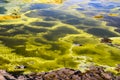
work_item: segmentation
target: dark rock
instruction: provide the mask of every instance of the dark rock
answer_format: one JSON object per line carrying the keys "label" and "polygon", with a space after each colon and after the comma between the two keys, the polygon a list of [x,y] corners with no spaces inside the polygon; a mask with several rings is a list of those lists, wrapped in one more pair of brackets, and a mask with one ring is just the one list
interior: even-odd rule
{"label": "dark rock", "polygon": [[[4,80],[16,80],[16,78],[10,74],[8,73],[4,70],[0,70],[1,78],[4,78],[3,79]],[[0,79],[1,80],[3,80],[1,79]]]}
{"label": "dark rock", "polygon": [[77,70],[79,71],[75,71],[74,74],[75,75],[77,75],[81,74],[81,71]]}
{"label": "dark rock", "polygon": [[102,38],[101,41],[101,43],[112,43],[112,40],[108,38]]}
{"label": "dark rock", "polygon": [[120,64],[118,64],[115,70],[119,72],[120,72]]}
{"label": "dark rock", "polygon": [[24,69],[28,67],[24,65],[18,65],[20,66],[16,66],[15,69]]}
{"label": "dark rock", "polygon": [[104,67],[98,66],[91,66],[86,72],[82,73],[82,72],[78,70],[68,69],[70,68],[65,68],[49,72],[34,73],[28,74],[24,75],[26,74],[18,74],[14,75],[7,72],[3,70],[0,70],[0,80],[120,80],[120,76],[115,75],[110,72],[108,72],[104,71]]}

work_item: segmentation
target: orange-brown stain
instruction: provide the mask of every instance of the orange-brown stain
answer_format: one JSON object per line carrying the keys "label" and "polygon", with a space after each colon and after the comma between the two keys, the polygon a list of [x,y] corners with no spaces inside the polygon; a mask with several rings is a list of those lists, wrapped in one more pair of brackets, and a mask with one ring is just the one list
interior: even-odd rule
{"label": "orange-brown stain", "polygon": [[101,19],[105,17],[102,15],[97,15],[95,16],[94,17],[94,18],[99,19]]}
{"label": "orange-brown stain", "polygon": [[63,0],[54,0],[54,2],[59,4],[63,3]]}
{"label": "orange-brown stain", "polygon": [[40,3],[38,2],[43,3],[54,3],[59,4],[64,3],[62,2],[66,0],[21,0],[24,2],[34,2],[32,3],[36,2]]}
{"label": "orange-brown stain", "polygon": [[10,15],[3,15],[5,16],[0,16],[0,20],[12,20],[17,19],[22,17],[19,15],[14,16]]}

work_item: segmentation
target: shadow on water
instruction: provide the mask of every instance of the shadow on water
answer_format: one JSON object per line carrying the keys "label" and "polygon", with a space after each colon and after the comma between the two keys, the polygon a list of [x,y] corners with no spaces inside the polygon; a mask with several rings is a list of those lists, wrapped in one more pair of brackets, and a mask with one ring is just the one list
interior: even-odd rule
{"label": "shadow on water", "polygon": [[57,40],[62,37],[63,37],[68,34],[79,34],[79,32],[71,28],[64,26],[59,26],[61,27],[57,27],[56,29],[48,31],[48,33],[42,36],[46,39],[49,40],[54,40],[52,41]]}
{"label": "shadow on water", "polygon": [[43,28],[37,28],[31,27],[27,26],[29,27],[24,27],[25,30],[31,32],[36,33],[45,32],[49,29]]}
{"label": "shadow on water", "polygon": [[113,30],[117,32],[120,33],[120,28]]}
{"label": "shadow on water", "polygon": [[0,3],[8,3],[10,1],[6,0],[0,0]]}
{"label": "shadow on water", "polygon": [[25,45],[26,40],[22,39],[11,38],[7,37],[0,37],[0,39],[2,42],[2,43],[11,48],[15,48],[15,46],[24,45]]}
{"label": "shadow on water", "polygon": [[42,22],[32,22],[31,25],[36,26],[40,26],[47,27],[51,27],[55,25],[55,23]]}
{"label": "shadow on water", "polygon": [[39,9],[47,9],[45,8],[55,7],[53,5],[47,4],[41,4],[37,3],[35,4],[31,4],[29,8],[30,10]]}
{"label": "shadow on water", "polygon": [[31,11],[31,12],[26,14],[26,16],[34,18],[39,18],[37,17],[43,16],[48,18],[51,17],[52,19],[56,19],[63,20],[74,18],[79,18],[73,15],[67,14],[66,12],[59,10],[38,10],[36,11]]}
{"label": "shadow on water", "polygon": [[0,35],[3,36],[15,36],[19,34],[29,34],[23,29],[21,28],[26,26],[22,25],[24,24],[19,24],[13,25],[15,24],[11,24],[9,25],[0,25]]}
{"label": "shadow on water", "polygon": [[83,21],[79,19],[78,19],[74,18],[76,19],[71,19],[64,21],[63,22],[67,24],[74,25],[82,24]]}
{"label": "shadow on water", "polygon": [[104,29],[98,28],[91,28],[90,30],[89,28],[87,32],[96,36],[103,37],[117,37],[118,35],[110,31]]}
{"label": "shadow on water", "polygon": [[30,4],[29,7],[23,6],[23,9],[22,7],[21,12],[25,12],[28,11],[33,10],[46,9],[50,8],[55,7],[55,5],[47,4],[35,3],[34,4]]}
{"label": "shadow on water", "polygon": [[3,7],[0,7],[0,14],[4,14],[7,10]]}
{"label": "shadow on water", "polygon": [[107,24],[108,26],[112,26],[120,28],[120,17],[114,17],[110,16],[106,16],[105,15],[104,20],[108,22]]}
{"label": "shadow on water", "polygon": [[[42,23],[44,24],[40,24],[41,26],[37,28],[28,26],[22,24],[12,25],[0,25],[0,36],[15,36],[21,34],[26,34],[24,35],[34,33],[35,33],[45,32],[49,29],[41,27],[44,26],[48,27],[51,26],[49,27],[53,26],[55,24],[50,23],[52,25],[50,26],[49,23]],[[35,24],[35,23],[34,22],[34,24]],[[38,22],[38,24],[39,24],[39,23]]]}

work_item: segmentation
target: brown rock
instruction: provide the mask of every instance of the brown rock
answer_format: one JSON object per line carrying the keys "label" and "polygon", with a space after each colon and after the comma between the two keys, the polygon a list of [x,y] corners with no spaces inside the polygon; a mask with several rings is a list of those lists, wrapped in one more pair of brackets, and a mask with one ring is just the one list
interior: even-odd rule
{"label": "brown rock", "polygon": [[0,74],[0,80],[6,80],[2,74]]}

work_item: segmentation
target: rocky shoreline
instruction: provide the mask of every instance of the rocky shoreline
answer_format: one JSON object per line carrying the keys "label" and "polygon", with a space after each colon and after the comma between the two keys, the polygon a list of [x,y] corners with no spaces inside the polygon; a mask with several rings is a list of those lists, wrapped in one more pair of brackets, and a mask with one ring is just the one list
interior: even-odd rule
{"label": "rocky shoreline", "polygon": [[0,70],[0,80],[120,80],[120,76],[118,75],[114,75],[113,73],[105,71],[103,67],[99,66],[92,66],[89,68],[90,69],[85,72],[84,73],[79,70],[76,70],[68,68],[63,68],[61,69],[48,72],[35,73],[27,74],[23,74],[13,73],[7,72],[4,70]]}

